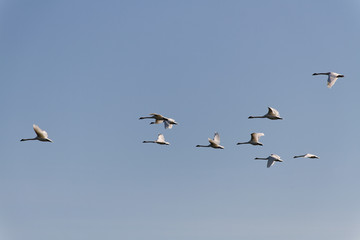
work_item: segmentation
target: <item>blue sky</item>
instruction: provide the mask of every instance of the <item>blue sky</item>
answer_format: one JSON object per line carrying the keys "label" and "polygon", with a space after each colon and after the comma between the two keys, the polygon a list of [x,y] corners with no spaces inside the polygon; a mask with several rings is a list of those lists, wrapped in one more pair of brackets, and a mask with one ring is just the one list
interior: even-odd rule
{"label": "blue sky", "polygon": [[[0,185],[0,238],[8,240],[148,239],[152,240],[285,239],[299,240],[308,239],[359,239],[360,214],[358,189],[360,164],[358,143],[359,127],[359,80],[360,4],[356,1],[16,1],[2,0],[0,4],[0,87],[2,118]],[[149,125],[150,121],[137,119],[153,112],[174,118],[180,124],[166,131],[162,125]],[[20,142],[21,138],[34,137],[33,122],[46,130],[54,143]],[[330,89],[326,88],[326,76],[313,77],[311,73],[333,71],[346,75]],[[219,132],[224,150],[195,148],[196,144],[205,144],[215,131]],[[284,120],[246,119],[250,115],[265,114],[268,106],[278,109]],[[251,131],[266,133],[261,139],[264,146],[236,146],[236,142],[249,140]],[[253,161],[254,157],[266,157],[272,153],[280,155],[285,161],[267,169],[264,161]],[[170,146],[142,144],[142,140],[154,140],[158,133],[163,133]],[[291,158],[308,152],[320,156],[319,160]]]}

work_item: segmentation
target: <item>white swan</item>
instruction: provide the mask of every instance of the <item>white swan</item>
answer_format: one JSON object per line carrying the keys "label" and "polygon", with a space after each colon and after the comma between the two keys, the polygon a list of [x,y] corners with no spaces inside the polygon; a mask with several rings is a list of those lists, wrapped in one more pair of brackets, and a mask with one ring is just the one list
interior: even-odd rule
{"label": "white swan", "polygon": [[315,75],[328,75],[327,86],[329,88],[331,88],[335,83],[338,78],[340,78],[344,77],[344,75],[333,72],[329,72],[325,73],[313,73],[313,77]]}
{"label": "white swan", "polygon": [[250,119],[255,118],[267,118],[273,120],[282,120],[282,119],[279,114],[279,113],[276,109],[269,107],[268,108],[268,113],[262,116],[251,116],[247,117]]}
{"label": "white swan", "polygon": [[162,134],[158,134],[158,137],[156,141],[143,141],[143,143],[156,143],[162,145],[170,145],[170,143],[165,141],[164,135]]}
{"label": "white swan", "polygon": [[174,119],[165,117],[159,114],[153,113],[149,114],[150,115],[152,116],[148,117],[141,117],[138,119],[155,119],[155,121],[154,122],[150,122],[150,124],[159,124],[164,122],[164,125],[165,129],[171,129],[173,125],[177,125],[178,124]]}
{"label": "white swan", "polygon": [[269,161],[267,163],[267,168],[269,168],[276,162],[283,162],[283,160],[276,154],[271,154],[269,157],[265,158],[255,158],[255,160],[265,160]]}
{"label": "white swan", "polygon": [[263,146],[263,144],[259,142],[259,138],[262,136],[264,136],[264,133],[251,133],[251,137],[250,141],[246,142],[240,142],[236,144],[238,145],[243,144],[247,144],[258,145]]}
{"label": "white swan", "polygon": [[209,147],[221,149],[224,149],[224,147],[220,145],[220,137],[218,133],[216,132],[215,131],[214,138],[215,139],[212,139],[208,138],[208,140],[210,144],[208,145],[196,145],[196,147]]}
{"label": "white swan", "polygon": [[25,139],[21,139],[20,141],[37,140],[45,142],[53,142],[52,140],[48,138],[48,136],[47,132],[41,129],[37,125],[33,124],[33,128],[37,136],[34,138]]}
{"label": "white swan", "polygon": [[306,158],[319,159],[319,157],[313,154],[308,153],[303,155],[294,156],[294,158]]}

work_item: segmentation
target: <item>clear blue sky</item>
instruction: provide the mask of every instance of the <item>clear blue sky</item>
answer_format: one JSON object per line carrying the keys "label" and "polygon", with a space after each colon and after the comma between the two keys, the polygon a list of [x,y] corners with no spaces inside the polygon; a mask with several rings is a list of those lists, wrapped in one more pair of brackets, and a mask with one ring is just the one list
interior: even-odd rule
{"label": "clear blue sky", "polygon": [[[356,1],[107,1],[13,1],[1,0],[0,5],[0,102],[1,106],[0,219],[0,240],[99,240],[170,240],[277,240],[360,239],[360,182],[359,117],[360,3]],[[174,118],[180,124],[166,131],[162,125],[149,125],[149,121],[137,119],[153,112]],[[20,138],[33,137],[32,123],[46,130],[54,143],[20,142]],[[330,89],[326,88],[326,76],[313,77],[311,73],[333,71],[346,75]],[[224,150],[196,148],[195,144],[205,144],[215,131],[219,132]],[[278,109],[285,120],[247,119],[248,115],[265,114],[268,106]],[[250,132],[264,132],[263,147],[246,145],[236,146],[236,142],[249,140]],[[267,157],[271,152],[280,155],[285,161],[267,169],[264,161],[253,161],[254,157]],[[142,144],[142,140],[154,140],[158,133],[163,133],[170,146]],[[309,153],[320,156],[319,160],[293,159],[293,155]]]}

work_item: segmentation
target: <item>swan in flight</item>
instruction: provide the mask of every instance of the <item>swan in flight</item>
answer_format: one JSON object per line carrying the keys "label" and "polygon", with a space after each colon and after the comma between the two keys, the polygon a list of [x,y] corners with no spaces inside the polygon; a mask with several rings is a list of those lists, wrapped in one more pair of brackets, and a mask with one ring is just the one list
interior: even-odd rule
{"label": "swan in flight", "polygon": [[243,144],[247,144],[258,145],[263,146],[263,144],[259,142],[259,138],[262,136],[264,136],[264,133],[251,133],[251,137],[250,141],[246,142],[240,142],[236,144],[238,145]]}
{"label": "swan in flight", "polygon": [[165,141],[164,135],[162,134],[158,134],[158,137],[156,141],[143,141],[143,143],[156,143],[162,145],[170,145],[170,143]]}
{"label": "swan in flight", "polygon": [[313,76],[318,75],[328,75],[327,86],[329,88],[330,88],[334,85],[338,78],[340,78],[344,77],[344,75],[333,72],[329,72],[325,73],[313,73]]}
{"label": "swan in flight", "polygon": [[308,153],[303,155],[294,156],[294,158],[306,158],[319,159],[319,157],[313,154]]}
{"label": "swan in flight", "polygon": [[262,116],[251,116],[247,117],[250,119],[255,118],[267,118],[273,120],[282,120],[282,118],[281,118],[279,113],[276,109],[269,107],[268,108],[268,113]]}
{"label": "swan in flight", "polygon": [[283,162],[283,160],[276,154],[271,154],[269,157],[265,158],[255,158],[255,160],[265,160],[269,161],[267,163],[267,168],[269,168],[276,162]]}
{"label": "swan in flight", "polygon": [[215,131],[214,139],[212,139],[208,138],[208,140],[210,144],[208,145],[196,145],[196,147],[210,147],[215,148],[224,149],[224,147],[220,145],[220,137],[218,133],[216,132]]}
{"label": "swan in flight", "polygon": [[37,125],[33,124],[33,128],[37,136],[34,138],[25,139],[21,139],[20,141],[37,140],[45,142],[53,142],[52,140],[48,138],[48,136],[47,132],[41,129]]}
{"label": "swan in flight", "polygon": [[177,125],[178,124],[174,119],[165,117],[159,114],[153,113],[151,113],[149,117],[141,117],[138,119],[155,119],[155,121],[154,122],[150,122],[150,124],[157,124],[164,123],[165,130],[166,129],[171,129],[173,125]]}

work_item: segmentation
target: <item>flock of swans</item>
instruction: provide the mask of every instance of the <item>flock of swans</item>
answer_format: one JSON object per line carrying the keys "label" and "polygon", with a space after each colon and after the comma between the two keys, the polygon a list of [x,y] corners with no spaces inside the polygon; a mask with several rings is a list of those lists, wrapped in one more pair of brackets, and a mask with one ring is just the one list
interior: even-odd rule
{"label": "flock of swans", "polygon": [[[179,125],[174,119],[162,116],[161,114],[151,113],[150,116],[145,117],[141,117],[138,119],[154,119],[155,121],[149,123],[152,124],[159,124],[164,123],[165,129],[171,129],[175,125]],[[33,138],[21,139],[20,141],[38,140],[44,142],[54,142],[48,138],[48,133],[37,125],[33,124],[33,128],[37,136]],[[268,111],[265,115],[259,116],[249,116],[248,119],[261,118],[267,118],[271,120],[282,120],[278,111],[274,108],[268,107]],[[325,73],[313,73],[313,76],[320,75],[328,75],[327,83],[327,87],[330,88],[334,85],[338,78],[343,78],[344,75],[333,72],[329,72]],[[224,146],[220,145],[220,137],[219,133],[215,132],[214,139],[208,138],[209,144],[207,145],[196,145],[196,147],[209,147],[217,149],[224,149]],[[260,137],[264,136],[264,133],[251,133],[251,139],[246,142],[240,142],[236,145],[249,144],[253,145],[264,146],[259,140]],[[279,155],[275,154],[272,154],[266,158],[262,158],[256,157],[255,160],[267,160],[267,168],[271,167],[276,162],[283,162]],[[143,143],[154,143],[162,145],[170,145],[170,143],[165,141],[165,138],[163,134],[158,134],[157,140],[153,141],[143,141]],[[319,159],[319,157],[313,154],[307,153],[308,154],[298,155],[292,158],[304,158]]]}
{"label": "flock of swans", "polygon": [[[177,125],[178,124],[174,119],[168,118],[156,113],[152,113],[147,117],[141,117],[138,119],[155,119],[155,122],[151,122],[150,124],[157,124],[164,123],[165,129],[171,128],[173,124]],[[267,118],[271,120],[282,120],[278,111],[274,108],[268,107],[268,111],[265,115],[259,116],[249,116],[248,119],[259,118]],[[209,147],[217,149],[224,149],[224,146],[220,145],[220,137],[219,133],[215,132],[214,139],[208,138],[209,145],[196,145],[196,147]],[[246,144],[257,145],[262,146],[264,145],[258,141],[260,137],[264,136],[264,133],[251,133],[251,139],[246,142],[238,142],[237,145]],[[275,154],[272,154],[266,158],[262,158],[256,157],[255,160],[267,160],[267,168],[271,167],[276,162],[283,162],[279,155]],[[143,141],[143,143],[154,143],[162,145],[170,145],[170,143],[165,141],[165,138],[163,134],[158,134],[157,140],[153,141]],[[308,158],[320,158],[313,154],[307,154],[294,156],[294,158],[301,158],[299,157]]]}

